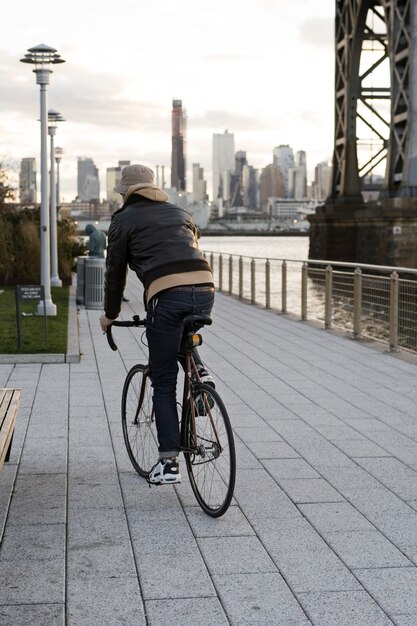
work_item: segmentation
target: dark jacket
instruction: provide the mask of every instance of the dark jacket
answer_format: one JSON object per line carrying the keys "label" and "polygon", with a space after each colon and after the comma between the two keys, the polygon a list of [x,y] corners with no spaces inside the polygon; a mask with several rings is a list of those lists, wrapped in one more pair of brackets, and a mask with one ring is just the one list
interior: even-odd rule
{"label": "dark jacket", "polygon": [[137,194],[132,194],[120,209],[113,214],[108,234],[106,267],[104,308],[106,316],[110,319],[116,318],[119,313],[126,280],[127,265],[134,271],[146,289],[157,278],[175,273],[210,269],[209,265],[197,247],[197,229],[189,213],[184,209],[168,202],[158,202],[146,199]]}

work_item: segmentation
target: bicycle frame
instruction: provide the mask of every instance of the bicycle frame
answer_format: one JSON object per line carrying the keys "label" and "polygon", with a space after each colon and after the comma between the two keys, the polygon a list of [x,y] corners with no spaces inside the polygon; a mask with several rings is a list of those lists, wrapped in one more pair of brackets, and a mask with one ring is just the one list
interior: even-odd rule
{"label": "bicycle frame", "polygon": [[[197,439],[196,426],[195,422],[196,416],[194,403],[191,400],[193,396],[192,391],[193,384],[200,382],[200,376],[191,351],[187,350],[185,357],[185,364],[184,383],[181,419],[180,442],[181,451],[188,453],[194,453],[198,450],[187,447],[187,429],[186,420],[189,410],[191,414],[191,433],[195,442]],[[219,450],[221,451],[221,447],[217,429],[212,416],[207,400],[205,400],[205,407],[210,420]]]}
{"label": "bicycle frame", "polygon": [[[194,336],[198,336],[200,342],[196,345],[201,345],[202,339],[200,335],[197,335],[190,327],[183,332],[187,335],[187,347],[184,355],[185,361],[185,374],[181,418],[180,441],[180,446],[182,451],[186,453],[199,453],[196,449],[187,448],[187,441],[186,420],[189,409],[191,414],[191,432],[195,442],[197,438],[195,419],[196,418],[194,402],[191,402],[193,385],[201,382],[199,372],[192,355],[193,341]],[[210,420],[219,450],[221,452],[220,438],[210,409],[209,404],[205,398],[205,409]],[[138,315],[134,315],[132,321],[113,322],[113,326],[145,326],[145,320],[140,320]],[[140,411],[143,402],[145,385],[143,385],[141,389],[135,416],[134,422],[137,426]],[[107,327],[107,340],[113,351],[118,349],[112,337],[111,326]],[[150,369],[148,364],[147,371],[147,376],[149,376]],[[152,414],[154,417],[154,409],[152,409]]]}
{"label": "bicycle frame", "polygon": [[[141,408],[142,408],[143,401],[145,392],[145,384],[142,384],[140,391],[140,395],[138,400],[138,404],[133,422],[136,426],[138,424],[138,420]],[[146,377],[150,377],[149,376],[150,369],[148,365],[145,372],[146,373]],[[152,404],[152,412],[151,417],[154,418],[154,408]]]}

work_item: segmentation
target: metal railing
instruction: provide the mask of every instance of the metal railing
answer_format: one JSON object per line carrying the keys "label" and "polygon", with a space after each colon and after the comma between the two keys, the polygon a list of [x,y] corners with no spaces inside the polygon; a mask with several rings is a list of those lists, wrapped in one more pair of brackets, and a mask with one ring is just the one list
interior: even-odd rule
{"label": "metal railing", "polygon": [[314,320],[322,322],[325,329],[337,328],[348,332],[356,339],[364,338],[378,340],[387,344],[390,351],[403,350],[417,352],[417,269],[317,260],[295,260],[241,256],[224,253],[204,251],[205,256],[211,265],[218,290],[278,312],[297,314],[303,321]]}

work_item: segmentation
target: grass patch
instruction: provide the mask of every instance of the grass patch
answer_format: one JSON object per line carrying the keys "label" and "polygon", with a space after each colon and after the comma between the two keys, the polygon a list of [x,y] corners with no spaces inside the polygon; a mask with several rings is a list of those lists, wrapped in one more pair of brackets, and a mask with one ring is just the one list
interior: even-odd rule
{"label": "grass patch", "polygon": [[[45,346],[45,324],[43,316],[32,315],[21,316],[22,352],[27,354],[42,353],[66,353],[67,347],[68,314],[69,302],[69,286],[59,288],[52,288],[52,300],[57,307],[57,317],[47,316],[48,347]],[[13,354],[19,352],[16,312],[15,287],[2,287],[0,291],[0,354]],[[20,302],[21,313],[36,313],[38,301],[25,301]]]}

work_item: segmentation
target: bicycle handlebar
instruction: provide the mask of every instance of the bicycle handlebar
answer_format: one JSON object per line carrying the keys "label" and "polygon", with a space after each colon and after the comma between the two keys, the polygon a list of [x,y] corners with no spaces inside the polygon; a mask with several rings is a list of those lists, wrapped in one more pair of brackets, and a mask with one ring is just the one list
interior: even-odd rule
{"label": "bicycle handlebar", "polygon": [[106,334],[108,343],[111,349],[115,351],[118,349],[112,335],[112,326],[127,327],[134,327],[145,326],[147,320],[141,320],[138,315],[134,315],[132,320],[124,321],[118,321],[116,320],[112,322],[112,324],[106,327]]}

